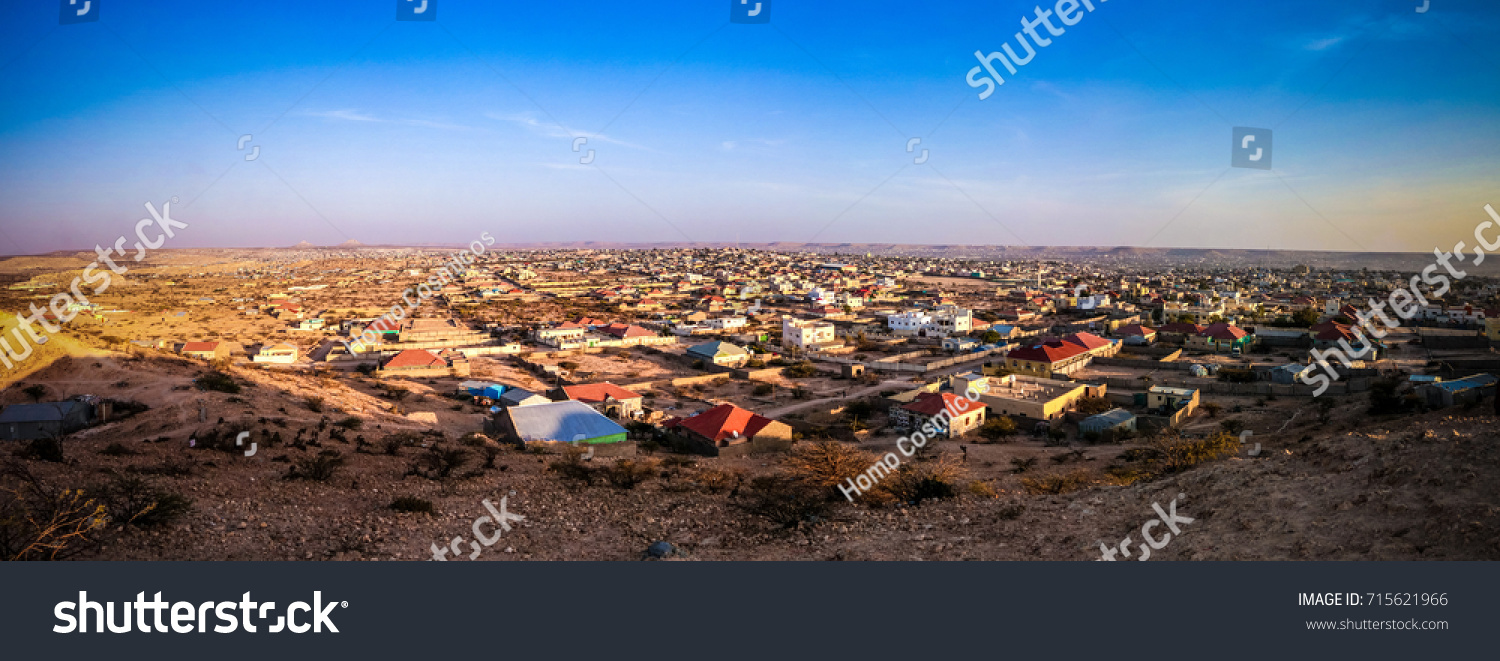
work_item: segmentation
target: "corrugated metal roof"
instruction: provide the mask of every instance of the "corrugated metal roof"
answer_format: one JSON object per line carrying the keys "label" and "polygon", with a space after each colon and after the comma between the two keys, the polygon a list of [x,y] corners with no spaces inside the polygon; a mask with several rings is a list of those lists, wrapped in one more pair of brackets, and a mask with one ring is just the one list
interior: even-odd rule
{"label": "corrugated metal roof", "polygon": [[86,407],[81,402],[73,401],[56,402],[29,404],[17,404],[6,407],[0,414],[0,423],[8,422],[13,423],[30,422],[61,421],[65,415],[78,407]]}
{"label": "corrugated metal roof", "polygon": [[524,441],[559,441],[563,442],[584,441],[626,433],[624,428],[582,402],[574,401],[563,401],[551,403],[509,408],[508,414],[518,434]]}
{"label": "corrugated metal roof", "polygon": [[1500,378],[1489,374],[1479,374],[1460,379],[1429,384],[1430,386],[1439,388],[1449,391],[1460,391],[1475,388],[1482,388],[1500,382]]}

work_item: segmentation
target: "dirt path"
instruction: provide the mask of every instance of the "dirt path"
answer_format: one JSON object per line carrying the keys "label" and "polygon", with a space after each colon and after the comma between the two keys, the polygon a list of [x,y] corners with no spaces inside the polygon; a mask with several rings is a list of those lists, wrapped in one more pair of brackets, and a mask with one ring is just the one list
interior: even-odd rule
{"label": "dirt path", "polygon": [[866,396],[894,386],[910,388],[910,382],[902,380],[888,380],[874,386],[849,392],[848,394],[803,401],[797,403],[764,411],[760,414],[771,419],[809,407],[831,402]]}

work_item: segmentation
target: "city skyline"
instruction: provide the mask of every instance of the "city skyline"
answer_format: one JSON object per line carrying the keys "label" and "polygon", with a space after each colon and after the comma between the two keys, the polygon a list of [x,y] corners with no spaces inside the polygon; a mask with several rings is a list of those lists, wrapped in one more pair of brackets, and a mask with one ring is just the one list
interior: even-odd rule
{"label": "city skyline", "polygon": [[[50,3],[17,8],[3,27],[0,80],[17,91],[3,107],[0,149],[11,155],[0,177],[7,204],[0,253],[23,254],[90,248],[133,226],[145,203],[181,197],[173,212],[194,226],[172,248],[315,245],[463,243],[485,230],[507,245],[556,242],[776,242],[1225,248],[1422,253],[1466,237],[1497,195],[1491,145],[1500,144],[1500,65],[1477,48],[1500,14],[1477,3],[1448,3],[1418,14],[1406,2],[1359,8],[1288,2],[1255,7],[1179,7],[1163,2],[1104,2],[985,99],[963,79],[981,52],[999,51],[1037,4],[1017,3],[914,7],[882,2],[813,7],[779,2],[768,25],[729,24],[723,3],[603,6],[581,14],[562,7],[506,7],[442,0],[437,22],[396,22],[391,2],[346,11],[284,3],[251,12],[185,2],[138,8],[104,2],[100,22],[58,26]],[[1274,130],[1276,170],[1229,168],[1230,131],[1237,125]]]}

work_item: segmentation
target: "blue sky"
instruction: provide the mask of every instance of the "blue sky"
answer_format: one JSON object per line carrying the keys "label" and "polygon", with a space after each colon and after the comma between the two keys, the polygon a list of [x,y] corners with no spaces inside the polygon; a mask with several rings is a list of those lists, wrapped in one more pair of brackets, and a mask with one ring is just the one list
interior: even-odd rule
{"label": "blue sky", "polygon": [[[57,0],[6,1],[0,21],[0,179],[0,254],[88,248],[131,231],[145,204],[179,196],[174,215],[188,224],[172,247],[364,243],[467,243],[487,231],[503,241],[808,241],[1429,251],[1470,236],[1485,203],[1500,204],[1500,55],[1492,47],[1500,25],[1496,3],[1433,0],[1427,14],[1413,11],[1420,2],[1100,2],[984,101],[964,80],[978,51],[1000,50],[1038,3],[774,1],[767,25],[730,24],[728,1],[526,3],[437,0],[437,22],[395,22],[395,2],[100,2],[100,22],[59,26]],[[1228,167],[1233,126],[1273,129],[1273,171]]]}

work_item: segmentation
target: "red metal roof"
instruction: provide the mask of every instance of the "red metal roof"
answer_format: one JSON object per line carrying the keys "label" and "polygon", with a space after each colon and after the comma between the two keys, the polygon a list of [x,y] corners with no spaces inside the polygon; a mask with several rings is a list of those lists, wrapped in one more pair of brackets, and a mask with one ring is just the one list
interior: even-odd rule
{"label": "red metal roof", "polygon": [[405,368],[410,367],[414,368],[435,366],[440,367],[446,366],[446,361],[429,350],[417,349],[408,349],[397,354],[385,363],[385,368]]}
{"label": "red metal roof", "polygon": [[732,438],[737,431],[740,438],[751,438],[762,429],[774,421],[768,418],[727,403],[715,407],[688,418],[672,421],[671,426],[683,427],[715,442],[727,438]]}
{"label": "red metal roof", "polygon": [[905,410],[929,416],[937,415],[946,408],[951,416],[960,416],[973,413],[983,408],[983,404],[968,401],[966,398],[949,393],[923,393],[918,396],[917,400],[901,407]]}
{"label": "red metal roof", "polygon": [[1087,352],[1085,348],[1076,344],[1056,342],[1014,349],[1006,354],[1007,358],[1037,362],[1056,363]]}
{"label": "red metal roof", "polygon": [[605,401],[608,396],[616,400],[639,399],[641,395],[610,383],[599,383],[597,384],[585,384],[563,387],[569,399],[581,401],[587,403],[596,403]]}
{"label": "red metal roof", "polygon": [[1204,330],[1199,334],[1219,340],[1237,340],[1248,335],[1249,333],[1235,326],[1225,323],[1214,323]]}
{"label": "red metal roof", "polygon": [[1064,337],[1063,341],[1069,343],[1080,345],[1089,350],[1111,346],[1111,342],[1105,339],[1087,332],[1080,332]]}
{"label": "red metal roof", "polygon": [[183,345],[182,352],[215,352],[220,342],[203,342],[188,342]]}

